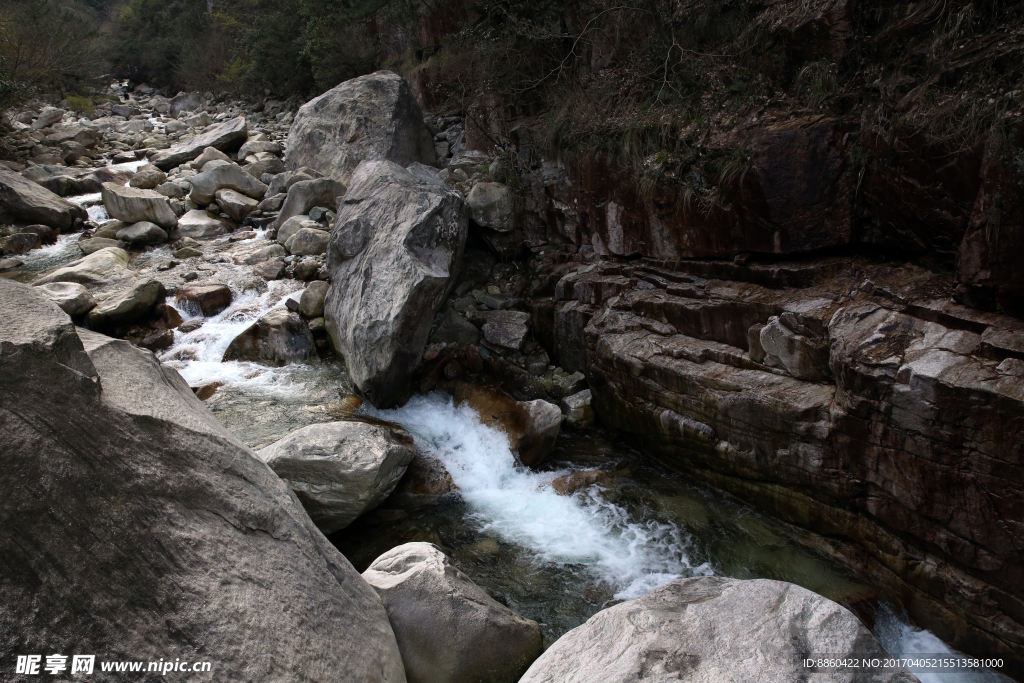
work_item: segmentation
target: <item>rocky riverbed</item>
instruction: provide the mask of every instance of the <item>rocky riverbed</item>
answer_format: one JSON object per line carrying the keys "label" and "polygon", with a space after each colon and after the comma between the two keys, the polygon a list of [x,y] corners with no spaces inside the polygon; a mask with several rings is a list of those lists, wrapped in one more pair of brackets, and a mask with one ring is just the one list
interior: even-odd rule
{"label": "rocky riverbed", "polygon": [[[510,179],[524,170],[502,150],[470,150],[461,117],[424,115],[403,78],[381,71],[342,84],[299,108],[140,91],[85,118],[51,107],[17,113],[9,140],[20,155],[0,169],[3,424],[9,489],[3,587],[12,608],[1,627],[9,653],[87,646],[119,659],[203,654],[220,662],[217,677],[387,681],[719,680],[740,651],[772,653],[742,665],[744,680],[797,680],[809,654],[969,653],[1003,657],[1005,670],[1020,674],[1021,431],[1024,426],[1024,322],[955,302],[956,284],[942,273],[861,255],[668,261],[622,254],[623,232],[580,232],[565,168],[541,158],[527,172],[528,197],[517,196]],[[69,584],[67,562],[51,555],[67,545],[89,559]],[[912,681],[911,670],[888,669],[871,680]],[[127,608],[116,602],[126,591],[144,596]],[[60,585],[44,600],[35,586]],[[253,628],[264,637],[238,643]]]}

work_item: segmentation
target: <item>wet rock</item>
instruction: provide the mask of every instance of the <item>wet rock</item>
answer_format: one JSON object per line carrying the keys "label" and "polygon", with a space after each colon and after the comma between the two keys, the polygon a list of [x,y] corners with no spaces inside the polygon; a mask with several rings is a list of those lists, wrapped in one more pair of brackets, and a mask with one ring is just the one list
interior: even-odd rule
{"label": "wet rock", "polygon": [[429,341],[433,344],[447,344],[451,343],[460,346],[474,345],[478,343],[480,335],[478,328],[453,309],[447,309],[441,322],[432,334]]}
{"label": "wet rock", "polygon": [[140,346],[149,350],[154,351],[163,350],[169,348],[173,345],[174,337],[174,329],[164,329],[145,336],[139,343]]}
{"label": "wet rock", "polygon": [[224,189],[234,190],[249,197],[257,199],[262,198],[268,187],[255,178],[245,172],[238,166],[234,164],[224,164],[211,169],[205,169],[200,173],[188,179],[192,186],[189,197],[196,205],[204,206],[214,201],[217,191]]}
{"label": "wet rock", "polygon": [[239,223],[243,222],[248,215],[257,209],[258,203],[255,199],[250,198],[239,192],[229,189],[221,189],[216,192],[215,198],[222,211],[228,215],[231,219]]}
{"label": "wet rock", "polygon": [[223,357],[223,361],[249,361],[276,367],[303,362],[309,358],[313,348],[313,340],[308,328],[299,315],[284,309],[275,309],[262,316],[259,320],[236,337],[229,345]]}
{"label": "wet rock", "polygon": [[[827,652],[834,656],[887,657],[882,647],[852,613],[830,600],[792,584],[767,580],[744,581],[713,576],[677,580],[641,597],[601,611],[583,625],[563,636],[538,658],[522,678],[520,683],[632,683],[664,681],[667,675],[681,682],[724,680],[773,681],[801,680],[809,674],[801,661],[808,653]],[[912,683],[918,679],[904,669],[878,674],[877,680],[889,683]]]}
{"label": "wet rock", "polygon": [[511,190],[503,184],[490,182],[482,182],[474,185],[466,200],[470,211],[470,217],[477,225],[502,232],[509,232],[515,225],[515,215]]}
{"label": "wet rock", "polygon": [[401,545],[378,557],[362,575],[380,595],[397,638],[409,683],[514,683],[542,651],[542,638],[539,624],[517,614],[495,601],[463,574],[441,550],[433,544],[420,542]]}
{"label": "wet rock", "polygon": [[132,325],[149,318],[157,304],[162,301],[166,293],[163,285],[157,280],[148,279],[135,284],[126,291],[112,295],[98,302],[88,315],[89,329],[101,332],[120,333]]}
{"label": "wet rock", "polygon": [[450,474],[440,460],[418,451],[410,463],[404,475],[395,489],[391,498],[403,506],[410,504],[414,507],[436,503],[441,496],[459,491]]}
{"label": "wet rock", "polygon": [[554,377],[552,381],[552,395],[558,398],[573,395],[583,390],[586,385],[586,378],[583,373],[578,371],[568,375],[562,375]]}
{"label": "wet rock", "polygon": [[288,168],[310,167],[329,177],[348,185],[358,165],[364,160],[387,160],[404,167],[415,161],[433,165],[435,158],[432,137],[423,122],[423,115],[406,81],[391,71],[380,71],[347,81],[303,105],[298,112],[287,137],[285,161]]}
{"label": "wet rock", "polygon": [[300,256],[307,255],[318,255],[326,253],[331,234],[324,230],[320,229],[301,228],[292,235],[285,243],[285,247],[291,254]]}
{"label": "wet rock", "polygon": [[336,207],[339,199],[344,196],[347,188],[344,184],[330,178],[320,178],[295,182],[288,187],[286,199],[281,207],[275,226],[279,228],[284,225],[286,221],[295,216],[307,215],[310,210],[316,207]]}
{"label": "wet rock", "polygon": [[218,314],[231,304],[233,297],[230,287],[225,284],[205,284],[203,285],[185,285],[178,288],[175,293],[175,298],[182,306],[183,310],[193,315],[201,314],[208,317]]}
{"label": "wet rock", "polygon": [[3,251],[4,255],[23,255],[34,249],[39,248],[41,244],[40,236],[35,233],[20,233],[9,236],[4,243]]}
{"label": "wet rock", "polygon": [[66,282],[56,282],[39,286],[38,290],[49,299],[55,303],[66,313],[70,316],[75,317],[85,314],[97,304],[90,292],[82,284]]}
{"label": "wet rock", "polygon": [[303,316],[310,319],[323,317],[324,312],[324,303],[327,292],[329,288],[329,283],[324,281],[316,281],[308,284],[301,295],[299,302],[298,312]]}
{"label": "wet rock", "polygon": [[0,276],[1,276],[7,273],[13,273],[25,265],[25,262],[16,258],[4,258],[0,260]]}
{"label": "wet rock", "polygon": [[325,307],[325,318],[335,348],[345,360],[354,384],[377,406],[391,405],[406,388],[407,380],[420,362],[436,312],[444,302],[453,283],[466,238],[467,214],[459,193],[418,180],[393,162],[368,160],[357,169],[331,232],[328,260],[332,283]]}
{"label": "wet rock", "polygon": [[483,326],[482,330],[484,338],[487,342],[504,349],[513,350],[521,350],[524,342],[529,332],[529,327],[531,320],[531,315],[525,312],[504,310],[488,312],[482,314],[486,321]]}
{"label": "wet rock", "polygon": [[565,422],[570,426],[579,429],[585,428],[594,422],[594,415],[592,407],[592,395],[590,390],[587,389],[565,397],[561,400],[560,406],[565,418]]}
{"label": "wet rock", "polygon": [[28,180],[4,167],[0,167],[0,208],[12,217],[26,221],[46,225],[62,232],[69,232],[77,220],[86,220],[88,216],[86,209],[63,199],[41,186]]}
{"label": "wet rock", "polygon": [[226,223],[209,215],[205,210],[195,209],[184,214],[178,221],[177,226],[171,233],[171,239],[177,240],[183,237],[190,237],[194,239],[204,239],[221,235],[230,231]]}
{"label": "wet rock", "polygon": [[540,399],[531,401],[517,401],[494,389],[473,385],[463,382],[457,382],[449,388],[457,404],[466,404],[478,414],[482,423],[498,429],[508,436],[510,448],[518,453],[520,461],[527,466],[538,466],[553,449],[559,433],[562,420],[562,413],[558,406]]}
{"label": "wet rock", "polygon": [[587,488],[596,485],[606,486],[610,482],[610,478],[608,474],[599,470],[576,472],[555,478],[551,482],[552,489],[560,495],[570,495],[579,490]]}
{"label": "wet rock", "polygon": [[119,230],[116,234],[117,239],[136,247],[160,244],[167,240],[167,233],[158,226],[150,222],[141,221]]}
{"label": "wet rock", "polygon": [[166,174],[157,167],[151,164],[147,164],[138,170],[129,183],[130,186],[142,189],[155,189],[166,181]]}
{"label": "wet rock", "polygon": [[103,202],[108,214],[113,218],[128,223],[147,221],[165,229],[174,229],[178,220],[171,208],[168,199],[156,191],[133,188],[107,182],[102,185]]}
{"label": "wet rock", "polygon": [[208,146],[222,151],[231,149],[243,143],[247,137],[247,129],[245,117],[241,116],[210,127],[201,134],[174,144],[169,149],[158,152],[152,159],[152,163],[162,169],[167,170],[199,157]]}
{"label": "wet rock", "polygon": [[38,280],[33,284],[45,284],[53,282],[73,282],[86,285],[99,283],[124,274],[129,260],[128,254],[122,249],[114,247],[107,247],[88,255]]}
{"label": "wet rock", "polygon": [[377,507],[393,490],[413,457],[412,437],[400,430],[359,421],[342,421],[311,425],[298,430],[259,452],[258,456],[276,472],[296,494],[313,521],[326,535],[346,527],[359,516]]}
{"label": "wet rock", "polygon": [[[35,289],[5,280],[0,285],[0,395],[1,487],[5,492],[5,518],[0,543],[5,626],[29,643],[75,643],[76,652],[106,653],[110,658],[156,661],[170,653],[193,662],[217,653],[218,675],[230,680],[261,680],[272,670],[289,680],[313,678],[388,683],[405,680],[401,656],[378,596],[312,523],[288,488],[203,406],[177,372],[130,343],[75,328],[66,314]],[[236,637],[239,622],[253,629],[243,640]],[[40,585],[47,586],[48,599],[40,601]]]}

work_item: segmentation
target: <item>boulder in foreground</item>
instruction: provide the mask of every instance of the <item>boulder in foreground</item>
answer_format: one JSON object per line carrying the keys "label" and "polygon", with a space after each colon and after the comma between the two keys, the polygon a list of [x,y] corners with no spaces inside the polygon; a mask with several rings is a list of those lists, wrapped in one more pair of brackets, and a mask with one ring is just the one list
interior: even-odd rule
{"label": "boulder in foreground", "polygon": [[387,160],[404,167],[414,161],[432,165],[435,161],[433,138],[424,124],[422,112],[405,80],[391,71],[380,71],[344,82],[300,107],[286,142],[286,167],[291,170],[306,166],[347,185],[362,160]]}
{"label": "boulder in foreground", "polygon": [[434,316],[445,300],[457,274],[467,234],[467,213],[461,194],[442,185],[421,180],[391,161],[367,161],[360,165],[339,208],[328,250],[328,266],[332,283],[325,302],[326,326],[337,351],[344,357],[353,382],[375,406],[384,407],[393,404],[407,387],[407,380],[420,363]]}
{"label": "boulder in foreground", "polygon": [[359,516],[376,507],[392,492],[414,455],[412,438],[402,430],[353,420],[310,425],[297,430],[262,450],[258,454],[288,485],[295,492],[312,519],[326,535],[347,526]]}
{"label": "boulder in foreground", "polygon": [[538,624],[513,612],[493,599],[463,574],[437,546],[421,541],[399,546],[378,557],[362,575],[381,596],[396,636],[410,683],[516,683],[526,668],[541,654],[542,634]]}
{"label": "boulder in foreground", "polygon": [[291,491],[203,406],[179,374],[128,342],[77,329],[66,314],[34,288],[0,279],[0,416],[4,524],[0,525],[0,591],[4,606],[0,624],[5,660],[12,663],[17,654],[94,653],[107,660],[212,660],[217,680],[317,680],[401,683],[406,680],[395,638],[376,593],[314,526]]}
{"label": "boulder in foreground", "polygon": [[29,222],[42,224],[63,232],[70,231],[77,219],[87,220],[88,216],[87,211],[82,207],[67,201],[41,186],[4,167],[0,167],[0,212],[5,212],[14,218]]}
{"label": "boulder in foreground", "polygon": [[806,681],[815,683],[862,680],[880,683],[913,683],[918,679],[904,670],[860,677],[862,673],[812,673],[801,660],[812,654],[828,654],[831,658],[889,656],[857,617],[835,602],[793,584],[763,579],[748,581],[716,577],[678,579],[642,597],[603,610],[556,641],[528,670],[519,683],[630,683],[732,681]]}

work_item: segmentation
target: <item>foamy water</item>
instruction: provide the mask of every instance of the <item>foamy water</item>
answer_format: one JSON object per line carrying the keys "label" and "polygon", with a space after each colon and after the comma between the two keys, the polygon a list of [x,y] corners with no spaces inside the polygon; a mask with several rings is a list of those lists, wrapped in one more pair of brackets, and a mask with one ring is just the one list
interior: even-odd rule
{"label": "foamy water", "polygon": [[593,487],[570,496],[557,495],[548,483],[563,472],[538,473],[517,465],[505,434],[482,424],[474,411],[467,406],[455,407],[450,397],[434,394],[415,397],[402,408],[386,411],[370,410],[377,416],[400,423],[412,433],[422,447],[442,461],[471,510],[470,520],[484,530],[531,550],[540,562],[574,565],[612,587],[618,599],[632,599],[680,577],[712,574],[709,564],[692,565],[687,555],[688,537],[673,524],[633,518],[625,509],[603,499]]}

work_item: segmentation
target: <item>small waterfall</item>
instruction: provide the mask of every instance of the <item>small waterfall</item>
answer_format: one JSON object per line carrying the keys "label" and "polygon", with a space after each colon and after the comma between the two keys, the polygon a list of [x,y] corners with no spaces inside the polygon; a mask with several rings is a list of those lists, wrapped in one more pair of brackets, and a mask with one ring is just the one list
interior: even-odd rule
{"label": "small waterfall", "polygon": [[418,444],[443,462],[470,508],[472,521],[484,530],[531,550],[539,562],[573,565],[611,587],[617,599],[632,599],[680,577],[713,574],[709,564],[692,565],[687,554],[689,537],[673,524],[633,518],[624,508],[605,500],[591,488],[569,496],[558,495],[549,485],[552,479],[567,472],[534,472],[517,465],[505,434],[482,424],[474,411],[467,406],[455,407],[450,397],[436,394],[415,397],[402,408],[388,411],[370,410],[374,415],[401,424],[417,438]]}

